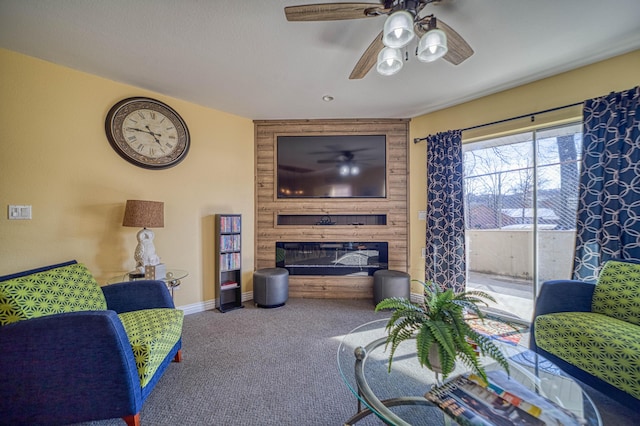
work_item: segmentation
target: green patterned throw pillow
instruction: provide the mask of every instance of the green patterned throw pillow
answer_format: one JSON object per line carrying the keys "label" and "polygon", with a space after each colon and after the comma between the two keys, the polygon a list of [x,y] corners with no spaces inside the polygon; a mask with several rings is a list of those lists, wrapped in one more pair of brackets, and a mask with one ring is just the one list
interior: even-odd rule
{"label": "green patterned throw pillow", "polygon": [[102,291],[90,272],[84,264],[73,264],[5,281],[0,283],[0,326],[26,319],[67,312],[107,309],[107,304]]}
{"label": "green patterned throw pillow", "polygon": [[594,293],[592,301],[592,312],[599,313],[640,326],[640,264],[617,261],[608,261],[603,268],[600,274]]}

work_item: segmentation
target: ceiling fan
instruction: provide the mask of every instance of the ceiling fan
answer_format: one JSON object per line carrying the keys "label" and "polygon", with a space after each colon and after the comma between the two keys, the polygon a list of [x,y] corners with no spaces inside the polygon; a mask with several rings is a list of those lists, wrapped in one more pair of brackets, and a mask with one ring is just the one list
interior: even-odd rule
{"label": "ceiling fan", "polygon": [[[348,79],[362,79],[375,64],[380,74],[387,75],[395,74],[402,66],[403,61],[400,49],[406,46],[416,36],[421,39],[415,52],[419,60],[429,62],[440,57],[454,65],[458,65],[475,53],[468,43],[453,29],[432,14],[422,14],[423,9],[430,4],[438,4],[449,0],[385,0],[378,3],[324,3],[285,7],[285,14],[288,21],[320,21],[343,20],[366,18],[388,15],[384,29],[374,39],[359,59]],[[444,43],[442,37],[444,33]]]}

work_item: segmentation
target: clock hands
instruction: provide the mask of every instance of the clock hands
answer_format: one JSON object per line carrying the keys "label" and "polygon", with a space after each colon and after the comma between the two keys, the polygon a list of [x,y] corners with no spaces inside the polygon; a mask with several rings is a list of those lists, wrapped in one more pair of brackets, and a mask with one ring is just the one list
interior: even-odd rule
{"label": "clock hands", "polygon": [[156,136],[163,136],[159,133],[152,132],[148,125],[146,125],[147,130],[139,129],[140,128],[127,127],[126,130],[131,131],[135,131],[147,133],[155,137]]}
{"label": "clock hands", "polygon": [[136,131],[145,133],[149,134],[154,138],[155,142],[159,145],[162,152],[166,152],[162,149],[161,141],[157,138],[162,136],[162,134],[153,132],[148,125],[145,125],[145,126],[147,130],[139,129],[140,128],[127,127],[126,130],[131,131]]}
{"label": "clock hands", "polygon": [[[149,133],[154,138],[155,142],[157,142],[161,147],[161,144],[159,140],[156,136],[162,136],[161,134],[152,132],[149,126],[147,125],[145,125],[145,126],[148,131],[147,133]],[[164,152],[164,150],[160,149]]]}
{"label": "clock hands", "polygon": [[147,133],[151,134],[155,136],[155,135],[159,136],[163,136],[161,134],[152,132],[149,126],[147,125],[145,125],[145,127],[148,131]]}

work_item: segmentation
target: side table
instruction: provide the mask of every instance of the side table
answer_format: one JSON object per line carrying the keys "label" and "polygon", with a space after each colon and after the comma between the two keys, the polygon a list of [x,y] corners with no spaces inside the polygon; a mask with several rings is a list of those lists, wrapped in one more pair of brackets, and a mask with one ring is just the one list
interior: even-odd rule
{"label": "side table", "polygon": [[[172,299],[174,296],[174,290],[181,285],[181,280],[187,277],[189,273],[185,270],[169,268],[166,271],[165,277],[158,277],[155,279],[164,281],[171,293]],[[130,275],[138,271],[130,271],[121,274],[112,278],[107,281],[107,284],[113,284],[119,282],[140,280],[145,279],[144,277],[134,278]]]}

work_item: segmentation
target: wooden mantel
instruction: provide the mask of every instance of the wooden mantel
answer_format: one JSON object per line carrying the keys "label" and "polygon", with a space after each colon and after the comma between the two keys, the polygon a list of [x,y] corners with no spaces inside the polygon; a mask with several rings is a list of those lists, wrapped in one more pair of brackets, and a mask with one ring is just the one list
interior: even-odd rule
{"label": "wooden mantel", "polygon": [[[280,241],[337,241],[341,242],[358,241],[380,241],[389,243],[389,269],[408,271],[409,228],[408,207],[409,182],[408,167],[409,119],[359,119],[333,120],[291,120],[255,121],[255,177],[255,269],[275,267],[275,242]],[[387,198],[380,199],[278,199],[276,195],[276,147],[277,135],[335,135],[385,134],[387,143]],[[372,277],[328,276],[291,276],[289,280],[289,296],[294,297],[325,298],[372,298]],[[330,226],[316,225],[278,225],[278,215],[386,215],[386,225],[360,225],[338,224]]]}

